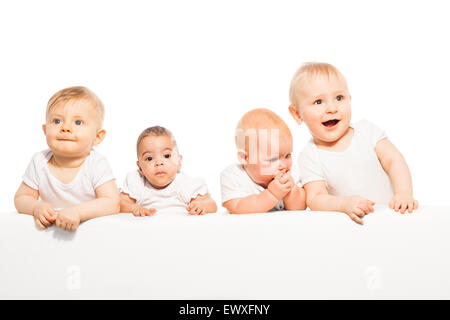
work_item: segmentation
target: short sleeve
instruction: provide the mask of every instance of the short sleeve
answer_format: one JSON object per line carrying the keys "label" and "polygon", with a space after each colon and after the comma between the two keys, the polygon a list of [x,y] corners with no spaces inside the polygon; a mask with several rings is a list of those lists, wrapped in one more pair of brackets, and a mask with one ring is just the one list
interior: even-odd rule
{"label": "short sleeve", "polygon": [[107,182],[115,179],[111,168],[109,164],[109,163],[105,157],[97,153],[96,153],[93,158],[92,169],[92,184],[94,188],[95,189]]}
{"label": "short sleeve", "polygon": [[40,162],[40,161],[42,157],[41,153],[36,153],[33,157],[28,166],[23,176],[22,177],[24,183],[33,189],[38,190],[39,190],[39,184],[38,173]]}
{"label": "short sleeve", "polygon": [[120,191],[127,194],[138,202],[141,200],[142,196],[142,190],[144,187],[143,179],[142,178],[137,170],[128,173]]}
{"label": "short sleeve", "polygon": [[314,152],[310,146],[307,146],[300,154],[298,158],[298,163],[300,182],[303,186],[309,182],[326,180],[325,175],[319,161],[316,158]]}
{"label": "short sleeve", "polygon": [[183,174],[180,174],[179,184],[178,186],[181,197],[184,203],[188,204],[199,195],[204,195],[208,194],[208,189],[206,184],[204,180],[200,178],[192,178],[187,176]]}
{"label": "short sleeve", "polygon": [[248,186],[242,181],[242,177],[239,176],[235,170],[234,166],[230,166],[223,170],[221,173],[220,179],[221,187],[222,203],[226,202],[226,201],[234,199],[241,198],[254,194],[253,192],[248,191]]}
{"label": "short sleeve", "polygon": [[387,136],[384,130],[380,129],[379,127],[372,123],[366,120],[362,120],[357,123],[357,124],[362,133],[363,134],[367,137],[371,145],[375,148],[376,144],[381,140],[385,138],[387,138]]}

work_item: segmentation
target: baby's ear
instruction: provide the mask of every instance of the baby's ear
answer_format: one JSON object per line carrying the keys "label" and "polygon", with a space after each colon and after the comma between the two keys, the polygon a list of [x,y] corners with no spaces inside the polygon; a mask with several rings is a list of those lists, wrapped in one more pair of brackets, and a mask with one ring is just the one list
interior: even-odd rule
{"label": "baby's ear", "polygon": [[45,136],[46,134],[46,124],[43,124],[42,127],[44,134]]}
{"label": "baby's ear", "polygon": [[298,124],[300,126],[303,121],[303,120],[300,115],[296,107],[292,105],[290,105],[289,108],[288,108],[291,115]]}
{"label": "baby's ear", "polygon": [[241,165],[245,165],[248,164],[248,155],[246,151],[242,149],[238,149],[237,156],[238,156],[238,160]]}
{"label": "baby's ear", "polygon": [[103,129],[101,129],[97,131],[96,136],[94,142],[94,146],[98,146],[103,140],[106,134],[106,131]]}
{"label": "baby's ear", "polygon": [[140,165],[139,160],[137,161],[136,162],[138,169],[140,175],[143,176],[143,173]]}
{"label": "baby's ear", "polygon": [[179,155],[177,172],[178,174],[181,170],[182,164],[182,155]]}

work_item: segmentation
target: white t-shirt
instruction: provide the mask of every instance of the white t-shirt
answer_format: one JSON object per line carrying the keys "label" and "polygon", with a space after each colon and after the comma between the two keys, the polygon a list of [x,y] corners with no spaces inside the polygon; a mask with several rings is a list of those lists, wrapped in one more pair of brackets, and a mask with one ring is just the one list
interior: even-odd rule
{"label": "white t-shirt", "polygon": [[112,171],[106,158],[94,150],[91,151],[89,155],[85,160],[74,179],[70,183],[66,184],[57,179],[50,171],[48,167],[48,162],[54,153],[48,149],[34,155],[23,176],[23,182],[30,187],[39,191],[40,196],[43,201],[48,202],[58,211],[70,206],[76,205],[96,198],[95,189],[107,182],[114,179]]}
{"label": "white t-shirt", "polygon": [[[244,169],[242,165],[236,163],[229,166],[222,171],[220,179],[221,185],[222,203],[232,199],[243,198],[251,195],[258,194],[265,190],[265,188],[255,183],[248,175]],[[280,200],[277,205],[270,210],[284,210],[284,204],[282,200]]]}
{"label": "white t-shirt", "polygon": [[349,146],[345,151],[339,152],[328,151],[318,148],[311,139],[299,155],[298,162],[300,173],[300,179],[303,185],[313,181],[325,180],[330,195],[343,196],[357,195],[373,201],[379,204],[387,204],[393,196],[393,189],[389,177],[382,167],[376,154],[375,149],[377,142],[387,137],[384,131],[368,121],[363,120],[349,126],[354,128],[354,134],[351,142]]}
{"label": "white t-shirt", "polygon": [[121,192],[128,194],[131,198],[135,199],[137,204],[146,208],[154,208],[158,210],[169,208],[174,209],[179,208],[185,210],[190,201],[200,195],[206,195],[208,191],[206,184],[203,179],[190,177],[182,173],[177,173],[174,180],[166,187],[162,189],[157,189],[152,186],[145,177],[140,174],[138,170],[136,170],[128,173],[121,189]]}

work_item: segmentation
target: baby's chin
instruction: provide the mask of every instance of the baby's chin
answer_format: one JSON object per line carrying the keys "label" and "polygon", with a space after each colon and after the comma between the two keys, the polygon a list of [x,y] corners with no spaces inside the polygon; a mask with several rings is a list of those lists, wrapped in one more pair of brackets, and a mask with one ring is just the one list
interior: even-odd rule
{"label": "baby's chin", "polygon": [[173,176],[167,177],[164,179],[160,179],[153,177],[151,178],[153,179],[149,179],[149,177],[146,177],[147,179],[150,183],[155,189],[163,189],[170,185],[174,180],[175,179],[175,175]]}
{"label": "baby's chin", "polygon": [[89,156],[89,155],[93,148],[85,150],[84,149],[80,150],[80,148],[63,148],[59,147],[56,148],[52,146],[48,146],[55,156],[59,157],[64,158],[81,158]]}

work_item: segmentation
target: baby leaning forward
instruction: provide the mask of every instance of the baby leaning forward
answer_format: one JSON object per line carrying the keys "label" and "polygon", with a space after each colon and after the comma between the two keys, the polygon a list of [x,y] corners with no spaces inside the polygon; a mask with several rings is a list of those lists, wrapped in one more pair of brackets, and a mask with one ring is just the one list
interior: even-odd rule
{"label": "baby leaning forward", "polygon": [[295,74],[291,82],[290,95],[291,104],[289,110],[295,121],[300,125],[304,122],[313,136],[299,156],[300,179],[307,194],[307,203],[310,210],[327,211],[340,211],[345,213],[355,222],[363,224],[362,218],[367,214],[374,211],[374,204],[389,204],[390,208],[402,213],[411,212],[418,208],[418,202],[414,199],[411,174],[405,159],[383,131],[368,121],[351,122],[351,97],[345,77],[336,67],[326,63],[305,63]]}
{"label": "baby leaning forward", "polygon": [[137,141],[137,170],[130,172],[127,176],[121,191],[121,212],[129,212],[137,216],[146,216],[154,214],[157,210],[181,208],[183,211],[187,210],[189,214],[199,215],[216,212],[217,206],[208,193],[207,187],[203,180],[190,177],[180,172],[182,157],[179,153],[176,141],[171,132],[165,128],[159,126],[155,126],[146,129],[141,133]]}
{"label": "baby leaning forward", "polygon": [[290,130],[283,120],[275,113],[267,109],[260,108],[249,111],[240,120],[236,129],[236,144],[239,163],[228,166],[221,174],[222,205],[231,213],[251,213],[266,212],[272,210],[304,210],[306,206],[304,189],[296,184],[291,174],[293,141]]}
{"label": "baby leaning forward", "polygon": [[98,97],[89,89],[82,87],[71,87],[59,91],[50,98],[46,111],[46,121],[43,127],[49,149],[35,154],[23,177],[23,181],[16,192],[14,200],[17,212],[33,215],[37,226],[44,229],[53,224],[63,229],[70,230],[75,230],[81,222],[96,217],[118,213],[119,209],[119,194],[112,171],[106,159],[92,148],[103,142],[106,131],[102,128],[104,113],[104,106]]}

